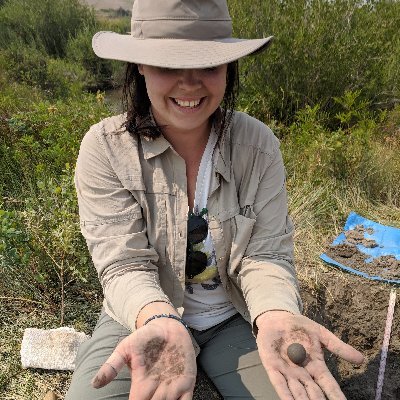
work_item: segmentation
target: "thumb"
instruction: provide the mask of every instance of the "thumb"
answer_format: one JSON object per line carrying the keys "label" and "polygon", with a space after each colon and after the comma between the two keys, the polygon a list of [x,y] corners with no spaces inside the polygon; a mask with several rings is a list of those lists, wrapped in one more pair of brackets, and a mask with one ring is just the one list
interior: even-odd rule
{"label": "thumb", "polygon": [[106,361],[100,368],[93,379],[91,383],[93,387],[97,389],[103,387],[112,381],[118,374],[124,365],[128,364],[127,358],[122,355],[119,351],[124,347],[122,347],[122,341],[116,348],[111,355]]}
{"label": "thumb", "polygon": [[327,329],[320,325],[320,340],[323,345],[331,352],[337,355],[343,359],[352,363],[359,365],[363,363],[364,359],[364,355],[348,344],[345,343]]}

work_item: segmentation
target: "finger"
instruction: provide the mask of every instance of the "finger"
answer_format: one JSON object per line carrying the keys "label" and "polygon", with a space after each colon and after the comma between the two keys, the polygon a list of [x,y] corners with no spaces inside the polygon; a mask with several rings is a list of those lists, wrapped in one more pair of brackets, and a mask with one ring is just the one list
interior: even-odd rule
{"label": "finger", "polygon": [[287,382],[283,375],[280,372],[276,371],[268,371],[267,370],[270,381],[278,395],[281,400],[294,400],[294,399],[288,387]]}
{"label": "finger", "polygon": [[[182,387],[181,385],[174,384],[170,384],[167,388],[167,393],[166,400],[174,400],[181,399],[182,396],[186,393],[188,393],[193,392],[194,386],[194,382],[193,385],[190,385],[186,384]],[[192,387],[192,389],[189,388]]]}
{"label": "finger", "polygon": [[310,363],[306,368],[315,381],[325,394],[328,399],[337,400],[346,400],[346,398],[341,390],[339,385],[330,372],[326,366],[322,361],[321,363]]}
{"label": "finger", "polygon": [[92,386],[95,388],[99,388],[103,387],[113,380],[117,375],[122,368],[126,363],[126,361],[122,355],[116,349],[107,360],[101,367],[95,376],[92,380]]}
{"label": "finger", "polygon": [[[167,400],[168,392],[168,385],[165,384],[165,382],[161,382],[158,386],[154,393],[149,399],[154,400]],[[175,400],[177,398],[173,399]]]}
{"label": "finger", "polygon": [[178,399],[181,400],[192,400],[193,394],[193,392],[188,392],[184,394]]}
{"label": "finger", "polygon": [[363,354],[358,351],[351,346],[345,343],[336,336],[331,332],[324,327],[320,326],[321,342],[328,350],[342,358],[352,363],[357,364],[362,364],[364,360]]}
{"label": "finger", "polygon": [[325,400],[326,398],[321,389],[310,377],[306,381],[302,381],[302,382],[310,400]]}
{"label": "finger", "polygon": [[308,400],[309,398],[305,389],[303,385],[296,379],[289,378],[287,382],[289,389],[293,396],[296,400]]}
{"label": "finger", "polygon": [[129,400],[144,400],[153,399],[154,394],[159,386],[159,381],[153,379],[142,381],[134,381],[132,376],[131,382],[131,386],[130,391]]}
{"label": "finger", "polygon": [[[326,398],[321,389],[314,381],[307,370],[304,368],[302,368],[298,370],[298,378],[304,387],[304,388],[307,393],[309,399],[312,400],[325,400]],[[293,397],[297,398],[296,396]]]}

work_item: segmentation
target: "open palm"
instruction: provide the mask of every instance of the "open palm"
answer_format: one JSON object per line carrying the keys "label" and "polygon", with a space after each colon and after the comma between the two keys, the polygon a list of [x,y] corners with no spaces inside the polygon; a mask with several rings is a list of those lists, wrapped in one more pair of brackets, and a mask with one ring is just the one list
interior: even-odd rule
{"label": "open palm", "polygon": [[137,330],[123,340],[116,348],[109,358],[98,371],[92,383],[95,388],[103,387],[113,380],[125,364],[130,368],[132,381],[129,400],[148,400],[152,399],[183,400],[191,400],[196,378],[196,362],[194,350],[189,334],[179,322],[163,320],[164,321],[154,321]]}
{"label": "open palm", "polygon": [[[362,354],[349,345],[343,342],[327,329],[306,317],[283,312],[273,312],[263,318],[259,325],[257,340],[260,356],[264,366],[275,389],[282,400],[323,400],[327,398],[331,400],[342,400],[346,399],[339,386],[325,364],[323,349],[324,348],[346,360],[356,364],[364,362]],[[287,355],[287,347],[293,343],[299,343],[303,345],[307,353],[306,359],[300,366],[293,363]]]}

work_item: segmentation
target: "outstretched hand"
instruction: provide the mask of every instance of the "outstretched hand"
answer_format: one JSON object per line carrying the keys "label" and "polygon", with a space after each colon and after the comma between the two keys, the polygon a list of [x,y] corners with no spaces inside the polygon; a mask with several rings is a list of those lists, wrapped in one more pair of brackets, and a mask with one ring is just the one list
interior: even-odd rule
{"label": "outstretched hand", "polygon": [[153,399],[184,400],[191,400],[196,378],[196,362],[194,350],[189,334],[180,322],[163,319],[164,321],[156,320],[137,330],[123,340],[99,370],[93,380],[92,385],[96,388],[103,387],[113,380],[124,365],[129,366],[131,373],[131,386],[129,400],[148,400]]}
{"label": "outstretched hand", "polygon": [[[259,316],[256,321],[258,328],[257,344],[262,362],[277,393],[282,400],[323,400],[327,398],[331,400],[345,400],[346,398],[325,364],[323,348],[354,364],[361,364],[364,358],[362,354],[349,345],[343,342],[327,329],[304,316],[291,314],[283,311],[271,311]],[[304,346],[307,354],[306,358],[301,365],[297,365],[290,360],[287,354],[287,347],[293,343],[298,343]]]}

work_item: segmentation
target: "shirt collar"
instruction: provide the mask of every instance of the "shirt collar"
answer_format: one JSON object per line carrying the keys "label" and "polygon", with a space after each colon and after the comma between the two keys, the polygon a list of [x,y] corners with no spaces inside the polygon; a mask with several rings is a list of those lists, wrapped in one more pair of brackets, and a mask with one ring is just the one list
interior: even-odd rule
{"label": "shirt collar", "polygon": [[165,152],[168,148],[172,148],[171,144],[164,138],[161,134],[158,138],[154,139],[143,136],[141,136],[141,142],[143,150],[144,157],[146,160],[157,156]]}
{"label": "shirt collar", "polygon": [[[229,147],[232,120],[222,138],[217,145],[215,150],[214,165],[215,171],[221,175],[229,183],[231,179],[231,169],[230,146]],[[161,135],[155,139],[141,136],[141,141],[144,157],[146,160],[157,156],[165,152],[168,148],[172,148],[171,144],[166,140],[164,136]],[[150,118],[152,123],[156,125],[152,112],[150,111]],[[215,127],[213,124],[212,128],[214,131]]]}
{"label": "shirt collar", "polygon": [[[145,160],[150,159],[159,155],[166,151],[168,148],[172,148],[171,144],[167,141],[163,135],[161,135],[155,139],[144,136],[141,136],[141,142]],[[149,111],[149,115],[150,121],[152,125],[157,126],[152,112],[150,107]]]}
{"label": "shirt collar", "polygon": [[231,134],[231,129],[232,119],[230,123],[225,131],[222,138],[219,141],[215,150],[214,167],[216,172],[220,174],[225,180],[225,181],[230,182],[231,178],[231,148],[230,144],[231,140],[230,136]]}

